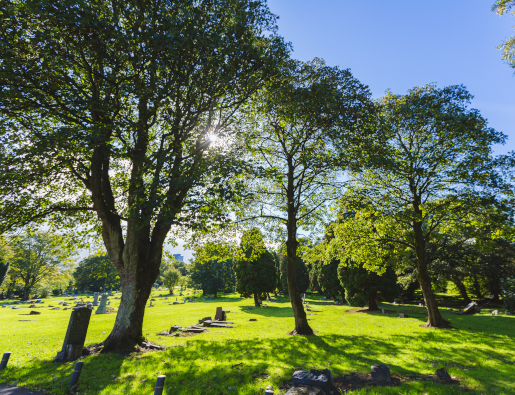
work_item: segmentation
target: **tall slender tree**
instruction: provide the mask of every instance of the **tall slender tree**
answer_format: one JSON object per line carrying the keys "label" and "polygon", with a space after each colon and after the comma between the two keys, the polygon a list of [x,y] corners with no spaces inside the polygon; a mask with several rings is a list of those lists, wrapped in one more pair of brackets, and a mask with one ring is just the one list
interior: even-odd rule
{"label": "tall slender tree", "polygon": [[328,66],[319,58],[307,63],[291,60],[281,71],[255,98],[251,104],[241,125],[242,133],[247,142],[248,153],[264,170],[261,179],[248,179],[248,188],[253,193],[245,210],[239,213],[241,220],[252,219],[261,223],[271,236],[275,235],[279,241],[286,240],[288,290],[295,320],[294,333],[308,335],[313,333],[306,317],[298,287],[298,281],[295,270],[299,244],[299,231],[311,232],[318,227],[323,229],[329,204],[341,188],[339,172],[354,163],[358,163],[364,152],[363,147],[373,145],[365,128],[367,116],[373,107],[368,88],[353,77],[350,71]]}
{"label": "tall slender tree", "polygon": [[[159,1],[22,0],[2,3],[2,23],[0,29],[0,197],[0,232],[29,223],[50,220],[75,228],[78,222],[99,232],[121,279],[122,296],[114,327],[104,343],[104,351],[133,346],[143,340],[142,326],[146,301],[159,272],[164,242],[172,226],[200,226],[209,218],[220,220],[224,215],[211,204],[214,197],[231,198],[236,191],[227,188],[226,178],[239,168],[237,157],[227,144],[232,133],[230,125],[234,112],[276,73],[277,66],[286,55],[287,46],[276,33],[276,18],[267,8],[265,0],[169,0]],[[217,135],[219,144],[211,143]]]}

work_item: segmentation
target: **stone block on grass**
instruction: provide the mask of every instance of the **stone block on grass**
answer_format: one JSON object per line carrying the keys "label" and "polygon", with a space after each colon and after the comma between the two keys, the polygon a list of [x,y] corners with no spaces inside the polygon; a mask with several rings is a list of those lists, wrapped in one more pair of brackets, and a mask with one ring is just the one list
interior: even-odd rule
{"label": "stone block on grass", "polygon": [[332,374],[329,369],[319,370],[313,369],[309,371],[301,370],[296,371],[293,373],[291,381],[294,386],[304,386],[319,387],[325,391],[330,392],[334,387],[334,383]]}

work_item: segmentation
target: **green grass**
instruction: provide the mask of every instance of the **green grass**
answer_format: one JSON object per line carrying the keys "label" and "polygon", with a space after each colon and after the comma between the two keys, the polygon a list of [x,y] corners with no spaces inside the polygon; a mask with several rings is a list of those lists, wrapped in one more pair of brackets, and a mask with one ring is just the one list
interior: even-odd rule
{"label": "green grass", "polygon": [[[234,294],[216,300],[178,305],[168,305],[175,297],[165,300],[156,293],[156,306],[145,310],[144,334],[150,340],[167,347],[165,351],[127,356],[112,354],[85,357],[80,383],[80,394],[152,394],[157,374],[166,374],[166,394],[263,394],[267,385],[273,386],[277,394],[285,394],[278,387],[288,381],[295,369],[330,368],[335,376],[354,372],[369,373],[371,364],[386,363],[394,373],[410,376],[433,374],[438,367],[446,367],[450,374],[462,380],[460,385],[445,385],[427,381],[411,381],[394,388],[367,388],[352,393],[359,394],[459,394],[466,388],[473,394],[515,394],[515,366],[504,362],[515,360],[515,316],[491,316],[488,311],[476,316],[457,316],[443,308],[442,313],[455,329],[441,330],[420,328],[425,322],[425,309],[417,306],[397,306],[382,304],[386,308],[409,314],[411,318],[401,319],[379,314],[345,313],[350,307],[333,305],[317,296],[307,296],[313,309],[321,311],[307,317],[318,335],[307,337],[286,335],[293,327],[293,315],[287,297],[282,297],[265,307],[249,310],[243,309],[252,305],[252,300],[240,298]],[[32,389],[42,389],[51,394],[66,394],[74,363],[57,364],[50,362],[62,346],[70,311],[39,309],[43,314],[30,316],[28,305],[21,305],[22,309],[0,308],[0,353],[11,351],[12,355],[7,369],[0,372],[0,383],[12,383]],[[172,324],[187,326],[206,316],[213,316],[218,305],[231,312],[227,317],[238,326],[232,329],[210,329],[208,333],[183,338],[155,336],[158,332],[167,331]],[[116,314],[101,315],[92,314],[86,344],[99,343],[109,334]],[[45,304],[56,304],[64,298],[48,298]],[[110,298],[114,307],[120,301]]]}

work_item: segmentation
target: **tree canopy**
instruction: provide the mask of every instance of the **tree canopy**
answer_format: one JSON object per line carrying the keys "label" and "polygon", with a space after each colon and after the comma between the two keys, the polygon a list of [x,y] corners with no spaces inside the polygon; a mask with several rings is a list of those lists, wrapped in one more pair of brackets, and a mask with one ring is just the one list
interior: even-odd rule
{"label": "tree canopy", "polygon": [[511,186],[505,176],[505,171],[513,165],[513,155],[493,157],[491,145],[504,143],[507,137],[489,126],[478,110],[467,108],[472,96],[463,86],[451,86],[440,89],[433,85],[411,89],[406,95],[395,95],[390,93],[378,100],[379,112],[377,127],[387,138],[383,151],[370,157],[373,169],[354,174],[348,190],[342,201],[342,212],[346,218],[334,226],[335,239],[326,259],[336,256],[342,261],[351,259],[368,269],[381,273],[385,270],[386,256],[413,254],[414,260],[403,260],[412,263],[416,269],[428,311],[428,325],[435,326],[445,325],[437,308],[427,264],[427,244],[431,241],[442,224],[460,220],[483,201],[495,201],[504,193],[511,191]]}
{"label": "tree canopy", "polygon": [[276,33],[276,17],[269,10],[264,0],[150,1],[129,2],[120,0],[80,1],[22,0],[3,4],[0,34],[0,168],[0,233],[28,223],[54,221],[73,229],[81,222],[83,231],[97,230],[121,278],[122,298],[113,330],[104,344],[104,351],[132,346],[143,340],[142,328],[145,304],[159,272],[163,244],[172,226],[202,227],[209,220],[220,221],[226,214],[216,208],[216,199],[230,200],[235,192],[225,180],[243,165],[229,144],[212,144],[215,135],[222,141],[228,141],[235,132],[230,126],[237,109],[273,76],[289,48]]}
{"label": "tree canopy", "polygon": [[101,255],[93,255],[83,259],[75,270],[73,276],[75,280],[75,285],[77,289],[83,290],[85,289],[96,292],[120,288],[120,279],[113,263],[109,256],[105,254]]}
{"label": "tree canopy", "polygon": [[[515,34],[502,43],[498,48],[503,51],[502,57],[511,67],[515,68]],[[515,14],[515,0],[497,0],[494,4],[492,8],[497,14],[501,16],[511,11]]]}

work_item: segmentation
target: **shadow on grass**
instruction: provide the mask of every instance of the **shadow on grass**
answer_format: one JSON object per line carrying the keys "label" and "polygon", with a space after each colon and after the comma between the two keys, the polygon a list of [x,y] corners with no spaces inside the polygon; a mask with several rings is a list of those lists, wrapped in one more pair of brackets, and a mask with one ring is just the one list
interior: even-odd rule
{"label": "shadow on grass", "polygon": [[[385,357],[398,357],[407,353],[394,343],[369,336],[328,335],[303,337],[298,336],[265,340],[213,341],[198,340],[170,347],[164,351],[126,356],[115,354],[96,355],[84,358],[85,363],[80,380],[80,393],[98,393],[104,389],[111,393],[145,393],[152,389],[158,374],[165,374],[167,393],[219,394],[231,387],[232,393],[254,393],[260,382],[272,375],[276,385],[289,380],[296,369],[320,368],[320,365],[334,369],[336,375],[349,372],[338,371],[337,365],[342,361],[361,371],[369,371],[371,365],[385,362]],[[430,332],[403,336],[403,342],[416,344],[422,348],[426,363],[455,367],[462,370],[466,375],[474,376],[472,364],[468,365],[452,364],[454,359],[467,360],[473,353],[475,358],[504,358],[481,350],[457,349],[443,351],[435,348],[424,348],[426,344],[435,344],[435,334]],[[50,362],[38,361],[31,365],[31,381],[38,383],[38,388],[57,394],[65,394],[75,364],[54,364]],[[405,363],[403,367],[389,362],[391,372],[413,377],[421,374],[416,368],[419,363]],[[487,343],[495,348],[496,341],[488,338]]]}

